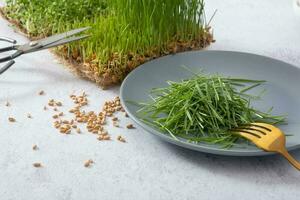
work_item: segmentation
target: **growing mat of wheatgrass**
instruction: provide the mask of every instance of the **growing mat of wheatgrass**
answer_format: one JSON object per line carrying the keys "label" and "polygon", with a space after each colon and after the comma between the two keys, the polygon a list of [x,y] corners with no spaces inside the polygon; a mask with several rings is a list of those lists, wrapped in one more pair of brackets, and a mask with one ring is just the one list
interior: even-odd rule
{"label": "growing mat of wheatgrass", "polygon": [[213,40],[204,13],[204,0],[42,0],[6,0],[6,6],[1,9],[3,15],[31,38],[37,38],[42,37],[76,28],[90,26],[89,33],[90,37],[79,42],[75,42],[59,48],[55,52],[63,58],[82,76],[94,81],[104,87],[110,86],[121,82],[128,73],[136,67],[145,62],[161,56],[178,52],[191,50],[200,49],[210,44]]}

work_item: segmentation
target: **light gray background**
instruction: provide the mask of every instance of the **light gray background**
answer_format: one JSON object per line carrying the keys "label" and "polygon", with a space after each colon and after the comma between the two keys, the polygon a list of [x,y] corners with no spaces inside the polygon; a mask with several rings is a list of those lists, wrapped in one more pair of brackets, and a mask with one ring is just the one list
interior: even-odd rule
{"label": "light gray background", "polygon": [[[104,91],[88,81],[80,80],[59,63],[48,51],[44,51],[26,55],[17,59],[15,66],[4,75],[0,77],[0,199],[29,199],[33,200],[48,199],[155,199],[299,199],[300,173],[291,167],[284,159],[279,156],[244,158],[225,157],[204,154],[183,149],[161,141],[139,128],[129,131],[124,128],[117,128],[110,127],[109,131],[114,137],[121,133],[129,143],[123,144],[115,141],[111,142],[100,142],[92,135],[87,133],[68,135],[60,135],[52,126],[51,111],[42,111],[49,98],[60,99],[66,105],[62,108],[65,112],[71,104],[68,95],[73,92],[87,91],[91,104],[89,110],[99,110],[104,101],[110,99],[119,94],[119,87]],[[261,54],[282,60],[300,66],[300,18],[293,8],[293,0],[207,0],[207,16],[211,15],[215,9],[219,9],[212,23],[217,42],[207,49],[229,50],[242,51]],[[13,30],[4,19],[0,18],[0,35],[12,37],[22,43],[28,40]],[[96,163],[89,169],[83,167],[84,161],[91,158]],[[45,166],[39,169],[32,167],[32,162],[40,162]],[[18,122],[13,124],[7,122],[8,116],[14,116]],[[129,123],[131,119],[122,119],[121,123],[122,127]],[[37,151],[31,150],[32,144],[37,144],[41,148]],[[46,96],[37,96],[38,90],[45,90]],[[293,155],[300,161],[300,151],[294,151]],[[31,121],[25,117],[29,111],[34,117]],[[8,99],[13,106],[7,108],[4,104]]]}

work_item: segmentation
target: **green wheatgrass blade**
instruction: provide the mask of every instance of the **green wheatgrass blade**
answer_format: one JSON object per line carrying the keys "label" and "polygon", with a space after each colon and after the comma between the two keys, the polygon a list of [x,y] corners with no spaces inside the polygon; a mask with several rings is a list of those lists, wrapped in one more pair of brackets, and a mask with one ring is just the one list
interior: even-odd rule
{"label": "green wheatgrass blade", "polygon": [[247,124],[253,122],[263,122],[276,124],[285,122],[285,116],[275,116],[271,114],[272,108],[265,112],[257,110],[251,106],[251,101],[255,100],[261,96],[247,94],[248,91],[259,86],[265,82],[264,80],[256,80],[236,78],[229,78],[218,75],[210,75],[204,74],[202,70],[200,73],[193,73],[193,77],[189,79],[177,82],[172,81],[168,81],[168,86],[164,88],[155,88],[150,92],[154,96],[150,102],[138,104],[142,107],[138,110],[138,114],[142,120],[168,134],[175,139],[182,138],[194,143],[203,142],[213,144],[219,144],[220,146],[228,148],[235,144],[239,137],[228,130],[243,124]]}

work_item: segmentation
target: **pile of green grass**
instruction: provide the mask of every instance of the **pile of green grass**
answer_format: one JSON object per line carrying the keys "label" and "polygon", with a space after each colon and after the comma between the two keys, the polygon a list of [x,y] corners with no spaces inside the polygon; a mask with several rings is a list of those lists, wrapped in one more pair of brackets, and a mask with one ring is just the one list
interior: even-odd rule
{"label": "pile of green grass", "polygon": [[273,124],[284,123],[285,116],[276,116],[272,115],[271,110],[264,112],[256,109],[251,106],[251,102],[258,99],[262,95],[254,96],[246,92],[266,82],[260,80],[238,79],[225,77],[218,75],[209,75],[201,72],[196,74],[190,79],[179,82],[168,81],[169,86],[164,88],[154,88],[151,93],[152,100],[149,102],[139,103],[141,109],[137,111],[141,119],[148,124],[157,128],[176,139],[179,138],[184,138],[191,142],[203,142],[213,144],[218,144],[224,147],[232,147],[240,137],[230,130],[244,124],[249,124],[253,122],[261,122]]}
{"label": "pile of green grass", "polygon": [[207,45],[212,41],[212,37],[206,24],[204,13],[204,4],[203,0],[91,0],[7,0],[7,5],[2,10],[5,16],[17,23],[19,27],[26,31],[30,37],[42,37],[80,27],[90,26],[90,38],[80,42],[76,42],[59,49],[59,54],[80,64],[81,70],[85,76],[99,83],[104,86],[120,82],[132,69],[148,60],[164,55],[181,51],[201,48]]}

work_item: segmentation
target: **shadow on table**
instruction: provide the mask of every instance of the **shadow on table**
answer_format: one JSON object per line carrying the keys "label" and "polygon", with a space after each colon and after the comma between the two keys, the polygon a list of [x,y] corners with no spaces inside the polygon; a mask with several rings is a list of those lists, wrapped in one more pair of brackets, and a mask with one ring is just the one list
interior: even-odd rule
{"label": "shadow on table", "polygon": [[[52,70],[47,67],[43,68],[30,68],[15,68],[8,72],[13,74],[8,74],[6,78],[5,75],[0,76],[0,90],[2,89],[2,93],[0,92],[0,102],[5,101],[8,99],[7,95],[3,91],[3,89],[8,90],[14,90],[19,92],[10,95],[9,98],[11,100],[16,100],[20,99],[23,100],[27,98],[32,98],[32,94],[36,94],[38,90],[42,87],[46,87],[50,86],[54,88],[57,86],[58,88],[63,86],[66,84],[78,85],[80,87],[83,82],[87,83],[91,83],[92,85],[96,85],[95,83],[89,80],[82,78],[67,71],[64,73],[57,71]],[[116,96],[119,95],[119,86],[113,86],[109,88]]]}
{"label": "shadow on table", "polygon": [[[70,76],[68,72],[64,73],[60,73],[50,70],[47,68],[13,68],[15,69],[9,71],[2,75],[1,76],[0,83],[1,85],[6,84],[10,85],[15,84],[13,85],[27,84],[25,85],[32,84],[40,84],[53,83],[57,83],[58,80],[60,82],[58,83],[70,82],[74,81],[74,77]],[[38,79],[36,80],[33,78],[28,81],[28,78],[32,77],[33,73],[35,78],[36,77],[41,77],[44,79]],[[8,72],[13,73],[15,73],[15,75],[10,74],[6,77],[4,76],[8,74]],[[8,78],[13,77],[12,81]],[[5,79],[2,78],[5,77]],[[18,78],[18,80],[15,79]]]}
{"label": "shadow on table", "polygon": [[[300,185],[300,173],[287,162],[284,158],[279,155],[260,156],[254,157],[243,157],[225,156],[209,154],[199,152],[187,149],[161,141],[166,148],[173,152],[185,162],[189,162],[199,167],[207,170],[216,175],[225,176],[242,181],[247,181],[264,182],[269,183],[271,179],[267,180],[258,180],[267,177],[272,177],[272,181],[274,178],[275,180],[273,184],[296,184]],[[295,150],[290,153],[298,160],[300,160],[300,150]],[[254,177],[250,180],[249,177]]]}
{"label": "shadow on table", "polygon": [[[2,89],[16,91],[20,92],[12,94],[8,99],[13,100],[21,99],[23,100],[27,98],[32,98],[32,94],[35,94],[40,87],[44,87],[56,85],[60,86],[65,84],[70,83],[78,84],[78,80],[84,81],[83,79],[75,78],[70,74],[68,72],[64,73],[59,73],[54,71],[47,68],[16,68],[0,76],[0,84]],[[6,101],[8,97],[6,96],[0,95],[0,101]],[[14,73],[13,75],[7,73]],[[4,76],[7,75],[7,77]]]}

